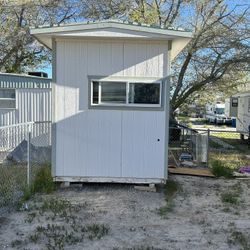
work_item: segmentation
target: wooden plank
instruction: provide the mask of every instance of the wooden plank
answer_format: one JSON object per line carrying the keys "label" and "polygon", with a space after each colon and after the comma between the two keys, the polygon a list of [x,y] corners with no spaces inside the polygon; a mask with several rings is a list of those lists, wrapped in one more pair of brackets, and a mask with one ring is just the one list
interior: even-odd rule
{"label": "wooden plank", "polygon": [[168,169],[169,173],[174,174],[180,174],[187,175],[198,176],[211,177],[215,177],[211,172],[209,169],[196,169],[190,168],[179,167],[175,168],[170,168]]}
{"label": "wooden plank", "polygon": [[122,177],[124,178],[116,177],[86,177],[74,176],[76,177],[70,176],[56,176],[53,178],[55,182],[70,182],[68,183],[75,182],[82,182],[89,183],[87,182],[102,183],[122,183],[141,184],[164,184],[166,180],[162,178],[130,178]]}

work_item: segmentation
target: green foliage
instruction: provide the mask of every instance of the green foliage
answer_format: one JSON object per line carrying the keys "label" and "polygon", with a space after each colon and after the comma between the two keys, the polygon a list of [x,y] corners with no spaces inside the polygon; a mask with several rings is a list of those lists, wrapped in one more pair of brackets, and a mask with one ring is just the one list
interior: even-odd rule
{"label": "green foliage", "polygon": [[18,193],[25,188],[26,183],[26,167],[25,167],[21,165],[0,165],[0,207],[4,206],[8,206],[10,204],[14,204],[17,202],[18,198]]}
{"label": "green foliage", "polygon": [[245,236],[242,232],[238,231],[233,231],[228,241],[231,244],[238,244],[242,246],[242,250],[250,250],[250,243],[248,237]]}
{"label": "green foliage", "polygon": [[44,165],[44,166],[40,168],[35,177],[32,189],[35,194],[36,192],[49,193],[53,192],[55,190],[55,186],[51,173],[51,167],[48,165]]}
{"label": "green foliage", "polygon": [[219,160],[213,160],[211,164],[212,168],[212,172],[216,177],[220,177],[231,178],[233,176],[233,172],[232,169],[226,168],[224,164]]}
{"label": "green foliage", "polygon": [[87,225],[86,230],[86,231],[90,233],[89,234],[88,236],[90,240],[96,239],[100,239],[104,236],[108,234],[110,229],[106,226],[102,224],[90,224],[92,225]]}
{"label": "green foliage", "polygon": [[233,205],[237,205],[239,202],[238,193],[232,192],[225,192],[227,193],[223,193],[222,192],[221,197],[222,202],[227,203],[229,203]]}
{"label": "green foliage", "polygon": [[166,200],[171,200],[179,189],[180,189],[180,186],[178,182],[174,180],[169,179],[169,181],[168,179],[165,186],[165,190]]}
{"label": "green foliage", "polygon": [[159,208],[158,212],[162,217],[166,217],[166,214],[171,211],[173,210],[174,206],[174,198],[176,194],[181,188],[179,184],[179,183],[174,180],[168,179],[165,186],[165,193],[166,205],[160,208]]}

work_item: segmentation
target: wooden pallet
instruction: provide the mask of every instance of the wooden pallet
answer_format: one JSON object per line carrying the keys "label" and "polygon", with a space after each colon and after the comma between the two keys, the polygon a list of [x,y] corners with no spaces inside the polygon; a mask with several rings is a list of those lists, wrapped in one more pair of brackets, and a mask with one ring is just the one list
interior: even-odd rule
{"label": "wooden pallet", "polygon": [[178,174],[187,175],[196,176],[211,177],[215,177],[211,172],[209,169],[199,169],[189,168],[181,167],[171,168],[172,167],[168,168],[168,172],[172,174]]}

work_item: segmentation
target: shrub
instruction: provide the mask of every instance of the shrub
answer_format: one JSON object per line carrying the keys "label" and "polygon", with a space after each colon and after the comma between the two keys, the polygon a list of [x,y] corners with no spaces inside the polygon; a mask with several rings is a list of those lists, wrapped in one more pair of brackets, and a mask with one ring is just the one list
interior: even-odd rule
{"label": "shrub", "polygon": [[55,186],[51,173],[51,169],[50,165],[45,165],[40,168],[35,177],[34,182],[32,186],[32,190],[34,193],[39,192],[46,193],[50,193],[55,190]]}
{"label": "shrub", "polygon": [[217,177],[222,177],[222,176],[227,178],[231,178],[233,175],[233,171],[230,169],[224,166],[224,164],[219,160],[213,160],[211,166],[212,164],[212,173]]}

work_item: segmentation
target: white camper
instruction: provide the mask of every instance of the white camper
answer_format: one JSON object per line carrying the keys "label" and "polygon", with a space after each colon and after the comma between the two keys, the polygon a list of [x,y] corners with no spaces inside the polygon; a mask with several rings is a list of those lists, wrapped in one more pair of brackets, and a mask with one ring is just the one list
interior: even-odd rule
{"label": "white camper", "polygon": [[52,97],[53,103],[52,146],[52,170],[55,181],[82,182],[110,182],[143,183],[159,183],[164,182],[167,176],[169,107],[169,87],[170,63],[187,44],[192,36],[190,32],[166,29],[108,20],[100,22],[74,24],[56,27],[47,27],[32,29],[31,33],[41,42],[53,51],[53,80],[54,84]]}
{"label": "white camper", "polygon": [[236,128],[237,132],[241,133],[242,137],[245,135],[249,136],[250,116],[250,92],[248,91],[249,92],[245,92],[239,93],[234,95],[228,99],[228,104],[229,108],[228,109],[228,113],[232,114],[236,119]]}
{"label": "white camper", "polygon": [[217,124],[230,124],[232,121],[231,117],[227,116],[225,113],[225,103],[215,102],[217,103],[207,104],[206,105],[206,111],[205,118],[210,122]]}

